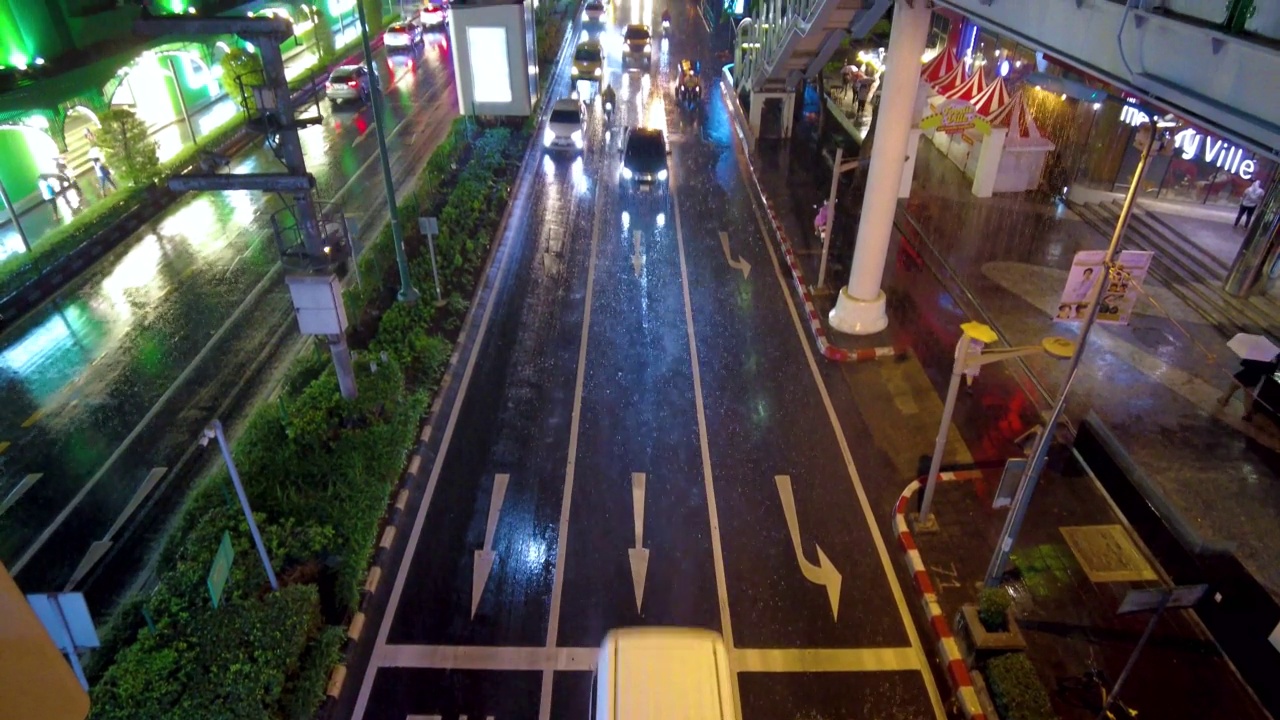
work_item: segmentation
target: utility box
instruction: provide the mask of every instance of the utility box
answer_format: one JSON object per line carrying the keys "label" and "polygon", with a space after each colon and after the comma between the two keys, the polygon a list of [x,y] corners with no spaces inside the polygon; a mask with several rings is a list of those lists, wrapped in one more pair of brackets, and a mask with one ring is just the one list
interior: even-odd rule
{"label": "utility box", "polygon": [[450,5],[449,32],[454,55],[453,64],[460,111],[463,115],[529,116],[538,99],[539,77],[533,3],[505,0],[482,0],[478,2],[456,2]]}
{"label": "utility box", "polygon": [[290,275],[285,278],[292,297],[300,332],[305,335],[333,336],[342,334],[348,326],[339,281],[336,275]]}

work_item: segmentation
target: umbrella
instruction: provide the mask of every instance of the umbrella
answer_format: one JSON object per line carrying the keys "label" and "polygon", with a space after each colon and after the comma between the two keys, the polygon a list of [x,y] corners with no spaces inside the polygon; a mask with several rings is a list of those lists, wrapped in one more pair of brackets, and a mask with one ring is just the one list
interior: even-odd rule
{"label": "umbrella", "polygon": [[1237,354],[1242,360],[1270,361],[1280,353],[1280,348],[1269,339],[1263,336],[1245,333],[1238,333],[1226,345]]}

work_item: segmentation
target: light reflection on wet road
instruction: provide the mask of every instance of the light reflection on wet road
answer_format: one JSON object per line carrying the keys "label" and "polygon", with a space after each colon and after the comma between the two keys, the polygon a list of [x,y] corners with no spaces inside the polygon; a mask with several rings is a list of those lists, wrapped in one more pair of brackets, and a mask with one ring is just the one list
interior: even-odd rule
{"label": "light reflection on wet road", "polygon": [[[278,258],[268,218],[280,205],[275,197],[248,191],[188,194],[56,298],[6,330],[0,342],[0,499],[0,556],[28,592],[61,589],[93,540],[102,537],[152,467],[172,467],[263,352],[269,362],[297,329],[276,335],[292,319],[286,292],[278,279],[268,281]],[[423,48],[413,54],[377,55],[387,88],[386,116],[394,176],[401,191],[446,131],[457,110],[447,35],[430,33]],[[334,107],[321,100],[323,123],[300,132],[309,171],[316,176],[319,197],[339,201],[358,223],[365,242],[385,214],[385,197],[376,158],[378,143],[363,141],[373,133],[368,106]],[[232,172],[280,172],[281,165],[257,143],[234,160]],[[216,343],[209,343],[233,316],[238,319]],[[141,538],[153,534],[160,524],[150,517]],[[155,404],[159,410],[145,427],[139,425]],[[300,110],[299,116],[316,114],[315,103]],[[112,456],[127,438],[133,441],[117,458]],[[72,507],[69,503],[88,486],[82,502]],[[171,389],[172,400],[157,406]],[[361,192],[346,192],[355,183]]]}
{"label": "light reflection on wet road", "polygon": [[[652,67],[622,66],[621,25],[657,22],[663,6],[647,0],[613,3],[608,29],[600,33],[619,106],[608,133],[593,88],[579,85],[593,108],[583,157],[546,156],[535,161],[495,260],[482,325],[460,359],[456,407],[446,402],[433,426],[450,428],[429,442],[408,540],[388,590],[365,609],[378,628],[350,668],[340,712],[358,718],[421,716],[589,718],[594,650],[611,627],[679,624],[720,630],[729,645],[742,718],[868,717],[916,720],[943,715],[938,691],[886,552],[874,507],[888,509],[902,484],[875,464],[877,450],[850,442],[867,434],[861,417],[838,417],[830,407],[851,405],[837,367],[818,364],[775,253],[765,241],[738,160],[703,28],[683,3],[671,6],[677,22],[670,37],[655,38]],[[666,129],[671,147],[670,189],[641,193],[620,177],[619,130],[643,126]],[[706,97],[698,107],[679,107],[672,96],[678,60],[685,55],[701,58]],[[553,79],[550,101],[570,92],[564,75]]]}

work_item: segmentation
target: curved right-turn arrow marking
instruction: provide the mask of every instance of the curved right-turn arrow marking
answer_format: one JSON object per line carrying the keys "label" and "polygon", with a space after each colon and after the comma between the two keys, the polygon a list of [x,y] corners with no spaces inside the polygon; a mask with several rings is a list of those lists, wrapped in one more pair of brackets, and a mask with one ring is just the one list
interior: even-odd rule
{"label": "curved right-turn arrow marking", "polygon": [[471,607],[471,616],[474,620],[480,598],[492,569],[496,557],[492,548],[496,527],[509,479],[509,474],[496,474],[487,518],[485,538],[483,548],[474,552],[473,577]]}
{"label": "curved right-turn arrow marking", "polygon": [[729,240],[727,232],[721,231],[719,234],[723,252],[727,262],[731,268],[742,272],[744,279],[748,277],[751,269],[750,265],[746,259],[740,255],[736,261],[733,257],[729,245]]}
{"label": "curved right-turn arrow marking", "polygon": [[779,475],[775,478],[798,565],[806,579],[813,583],[826,587],[834,620],[838,617],[839,595],[842,582],[842,577],[824,551],[814,543],[819,561],[816,565],[808,561],[803,553],[798,519],[790,476]]}

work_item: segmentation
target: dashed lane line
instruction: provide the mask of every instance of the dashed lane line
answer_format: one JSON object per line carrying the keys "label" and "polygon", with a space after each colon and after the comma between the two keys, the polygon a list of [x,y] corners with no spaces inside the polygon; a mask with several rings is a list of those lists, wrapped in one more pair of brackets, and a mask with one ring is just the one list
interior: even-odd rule
{"label": "dashed lane line", "polygon": [[[521,672],[590,672],[596,669],[598,649],[591,647],[528,647],[423,645],[388,645],[383,648],[381,667],[386,668]],[[730,650],[730,666],[735,673],[834,673],[919,671],[919,657],[913,647],[904,647],[758,649],[740,648]]]}

